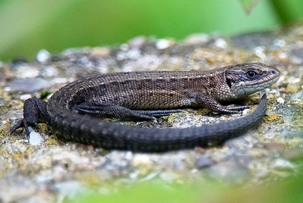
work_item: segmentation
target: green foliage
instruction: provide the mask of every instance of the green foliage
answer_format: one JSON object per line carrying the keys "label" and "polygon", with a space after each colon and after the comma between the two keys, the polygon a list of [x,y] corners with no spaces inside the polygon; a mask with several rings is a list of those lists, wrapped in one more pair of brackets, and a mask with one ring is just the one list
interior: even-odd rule
{"label": "green foliage", "polygon": [[240,0],[243,7],[247,13],[250,13],[253,9],[259,2],[261,0]]}
{"label": "green foliage", "polygon": [[88,195],[88,194],[81,197],[72,198],[67,200],[66,202],[83,202],[87,203],[94,202],[110,203],[114,202],[117,203],[121,202],[142,203],[161,203],[172,202],[176,203],[189,202],[199,202],[203,196],[209,197],[210,194],[214,195],[214,192],[219,190],[220,186],[218,185],[207,183],[206,182],[202,189],[199,188],[201,185],[187,185],[176,185],[178,184],[168,185],[164,184],[158,181],[146,181],[148,182],[138,183],[133,185],[129,187],[115,188],[119,191],[103,195],[97,192]]}
{"label": "green foliage", "polygon": [[126,202],[137,203],[164,203],[169,202],[180,203],[187,202],[185,203],[204,202],[238,202],[255,203],[264,202],[287,203],[291,202],[293,203],[302,202],[303,194],[302,185],[303,177],[302,173],[296,176],[263,185],[258,185],[246,187],[216,183],[209,181],[205,181],[201,183],[177,185],[178,184],[171,185],[159,184],[159,182],[153,181],[149,181],[132,185],[132,186],[115,189],[119,192],[110,192],[107,194],[100,194],[99,192],[87,193],[84,195],[71,198],[66,200],[66,202],[93,203],[93,202],[112,203],[122,203]]}
{"label": "green foliage", "polygon": [[54,0],[50,1],[32,0],[0,0],[0,60],[10,60],[16,57],[32,58],[39,50],[43,48],[55,53],[70,47],[109,45],[124,42],[138,35],[162,37],[172,37],[180,40],[191,33],[209,33],[218,32],[224,35],[230,35],[238,33],[265,30],[302,19],[303,13],[303,1],[299,0],[232,0],[228,1],[216,0],[153,0],[149,1],[135,0],[85,0]]}

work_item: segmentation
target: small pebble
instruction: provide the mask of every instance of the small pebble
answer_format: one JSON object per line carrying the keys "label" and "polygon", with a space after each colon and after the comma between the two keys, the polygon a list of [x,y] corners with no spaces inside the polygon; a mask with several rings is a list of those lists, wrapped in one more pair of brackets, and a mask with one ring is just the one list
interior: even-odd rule
{"label": "small pebble", "polygon": [[20,97],[20,100],[24,101],[32,97],[31,94],[23,94],[21,95],[20,95],[19,99]]}
{"label": "small pebble", "polygon": [[156,44],[156,47],[159,49],[164,49],[168,48],[171,44],[172,43],[168,40],[164,39],[160,39]]}
{"label": "small pebble", "polygon": [[47,50],[43,49],[39,51],[36,57],[36,58],[40,63],[44,63],[48,61],[51,56],[51,55]]}
{"label": "small pebble", "polygon": [[185,44],[191,45],[202,44],[200,43],[205,43],[209,40],[209,36],[207,34],[201,33],[199,34],[193,34],[188,37],[184,40]]}
{"label": "small pebble", "polygon": [[19,78],[34,78],[40,75],[40,71],[34,66],[28,65],[24,64],[26,65],[22,65],[18,66],[17,70],[15,74],[16,77]]}
{"label": "small pebble", "polygon": [[277,97],[277,102],[280,104],[284,104],[285,102],[285,100],[283,98],[279,97],[278,99]]}
{"label": "small pebble", "polygon": [[44,140],[42,136],[40,136],[42,135],[38,133],[33,130],[33,132],[32,130],[29,136],[29,143],[34,146],[40,145]]}
{"label": "small pebble", "polygon": [[195,163],[197,168],[202,169],[202,168],[206,168],[214,164],[213,160],[210,159],[210,158],[203,156],[201,156],[196,159],[196,163]]}
{"label": "small pebble", "polygon": [[254,49],[256,57],[257,55],[261,60],[265,60],[266,58],[266,54],[264,52],[264,48],[259,46],[260,47],[257,47]]}
{"label": "small pebble", "polygon": [[226,49],[228,45],[225,39],[221,38],[220,38],[215,41],[215,45],[219,48],[225,49],[225,47]]}
{"label": "small pebble", "polygon": [[10,87],[11,87],[16,90],[21,91],[19,90],[30,92],[34,92],[42,89],[46,89],[50,88],[50,84],[49,81],[46,80],[41,78],[17,78],[8,83]]}

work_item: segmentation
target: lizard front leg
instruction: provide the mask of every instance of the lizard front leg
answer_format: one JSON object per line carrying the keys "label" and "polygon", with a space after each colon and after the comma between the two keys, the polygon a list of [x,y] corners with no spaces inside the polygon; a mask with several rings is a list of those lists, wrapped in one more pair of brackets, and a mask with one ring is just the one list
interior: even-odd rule
{"label": "lizard front leg", "polygon": [[194,97],[193,105],[202,106],[206,108],[215,112],[224,113],[238,113],[243,110],[249,108],[249,106],[238,106],[230,105],[226,106],[222,105],[216,100],[210,96],[202,94],[196,94]]}

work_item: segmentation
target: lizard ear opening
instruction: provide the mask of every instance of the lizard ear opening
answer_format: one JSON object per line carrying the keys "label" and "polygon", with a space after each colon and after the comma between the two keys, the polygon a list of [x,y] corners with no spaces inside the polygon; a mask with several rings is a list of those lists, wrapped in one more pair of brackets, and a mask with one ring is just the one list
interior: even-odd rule
{"label": "lizard ear opening", "polygon": [[226,82],[230,89],[232,86],[232,80],[228,78],[226,78]]}

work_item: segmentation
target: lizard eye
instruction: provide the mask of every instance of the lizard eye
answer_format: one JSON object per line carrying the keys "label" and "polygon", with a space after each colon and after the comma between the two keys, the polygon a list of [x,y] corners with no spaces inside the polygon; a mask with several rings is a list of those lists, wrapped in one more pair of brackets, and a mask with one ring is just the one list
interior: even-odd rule
{"label": "lizard eye", "polygon": [[253,79],[257,77],[258,74],[254,71],[252,70],[248,70],[250,71],[247,71],[246,75],[249,79]]}

